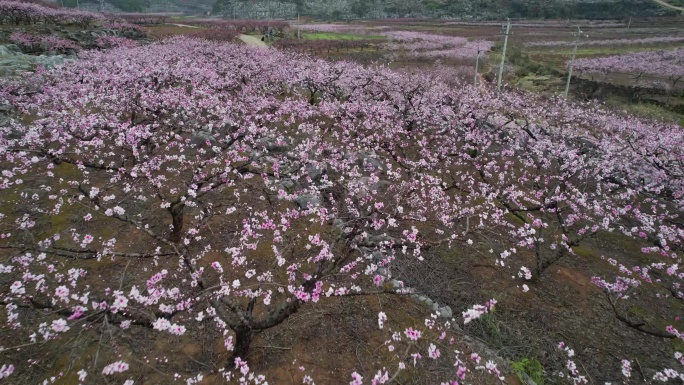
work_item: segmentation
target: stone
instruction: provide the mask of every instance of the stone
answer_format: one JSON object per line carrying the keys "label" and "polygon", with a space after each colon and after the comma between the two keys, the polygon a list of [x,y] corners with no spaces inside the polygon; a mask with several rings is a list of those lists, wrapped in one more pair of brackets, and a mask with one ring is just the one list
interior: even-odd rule
{"label": "stone", "polygon": [[435,303],[432,304],[432,310],[433,312],[437,312],[439,309],[439,304],[435,302]]}
{"label": "stone", "polygon": [[290,179],[282,179],[278,184],[279,190],[284,190],[287,192],[291,192],[297,184],[292,180]]}
{"label": "stone", "polygon": [[375,183],[371,183],[369,177],[365,176],[358,179],[359,187],[358,192],[354,195],[358,198],[361,198],[367,195],[371,191],[377,191],[381,192],[386,190],[391,184],[391,181],[381,180]]}
{"label": "stone", "polygon": [[258,146],[263,146],[268,152],[277,153],[283,153],[289,151],[289,146],[285,143],[279,142],[272,138],[266,138],[260,139],[257,143]]}
{"label": "stone", "polygon": [[387,243],[391,243],[396,242],[396,239],[388,235],[384,234],[382,235],[372,235],[367,238],[367,242],[372,245],[374,245],[379,244],[384,242]]}
{"label": "stone", "polygon": [[443,318],[451,318],[453,317],[453,313],[451,308],[449,306],[445,306],[438,309],[438,315]]}
{"label": "stone", "polygon": [[0,45],[0,56],[12,56],[16,55],[16,52],[14,52],[6,45]]}
{"label": "stone", "polygon": [[382,164],[378,158],[380,158],[373,152],[361,151],[356,154],[357,158],[357,164],[362,167],[368,171],[375,172],[379,171],[382,168]]}
{"label": "stone", "polygon": [[313,206],[317,206],[320,205],[320,199],[316,196],[312,194],[303,194],[294,199],[294,201],[299,207],[303,209],[308,209],[309,205]]}
{"label": "stone", "polygon": [[37,64],[41,64],[47,68],[55,67],[55,66],[64,64],[66,61],[64,56],[60,55],[41,55],[35,58]]}
{"label": "stone", "polygon": [[34,65],[30,58],[23,57],[29,55],[17,55],[15,56],[7,56],[0,60],[0,76],[13,76],[23,72],[33,71]]}
{"label": "stone", "polygon": [[190,142],[191,144],[199,147],[206,146],[208,141],[210,146],[215,145],[216,141],[214,137],[210,132],[206,131],[197,131],[192,137]]}
{"label": "stone", "polygon": [[578,149],[581,155],[589,155],[593,157],[600,156],[601,153],[599,149],[598,145],[585,138],[578,137],[580,138],[574,138],[568,142]]}
{"label": "stone", "polygon": [[312,164],[307,164],[305,168],[305,169],[312,181],[319,181],[323,175],[324,171],[324,169],[318,167]]}

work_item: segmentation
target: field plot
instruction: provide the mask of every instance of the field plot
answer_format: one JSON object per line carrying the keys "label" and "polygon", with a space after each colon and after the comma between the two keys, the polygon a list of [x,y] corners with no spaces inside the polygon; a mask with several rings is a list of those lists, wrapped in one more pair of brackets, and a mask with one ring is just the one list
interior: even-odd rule
{"label": "field plot", "polygon": [[[620,27],[600,27],[578,23],[561,28],[550,26],[546,28],[513,26],[505,72],[508,83],[531,91],[560,94],[564,88],[568,66],[574,50],[576,32],[579,26],[582,30],[582,35],[577,42],[577,63],[570,91],[576,98],[604,102],[614,107],[654,117],[680,122],[684,113],[682,94],[684,88],[678,79],[681,75],[681,60],[676,58],[684,45],[681,21],[666,19],[658,22],[634,21],[628,29],[626,24]],[[641,66],[650,68],[646,71],[623,63],[641,57]],[[501,46],[497,45],[492,57],[499,61]],[[669,57],[667,66],[658,68],[654,63],[663,63],[662,57]],[[596,63],[604,63],[601,69],[597,67]]]}
{"label": "field plot", "polygon": [[[267,384],[634,384],[684,381],[684,297],[681,267],[684,250],[684,140],[680,67],[684,38],[678,19],[619,21],[514,21],[504,65],[502,90],[496,90],[496,76],[503,51],[500,23],[427,20],[375,20],[342,24],[314,24],[185,18],[167,14],[127,14],[120,17],[47,10],[2,0],[0,7],[16,7],[32,17],[2,18],[0,56],[10,63],[14,57],[69,57],[65,64],[28,66],[2,74],[0,88],[0,382],[27,384]],[[578,23],[590,37],[580,39],[569,99],[560,97]],[[245,35],[264,44],[255,49],[237,40]]]}
{"label": "field plot", "polygon": [[[501,23],[491,22],[449,22],[414,20],[395,21],[379,20],[375,21],[346,24],[305,24],[300,28],[332,36],[342,33],[363,39],[354,44],[331,40],[326,43],[309,43],[311,48],[303,50],[333,60],[353,59],[363,63],[387,63],[393,68],[410,73],[431,71],[446,81],[473,82],[496,82],[502,48]],[[577,58],[581,64],[583,60],[642,52],[680,52],[676,49],[684,46],[684,34],[681,29],[682,20],[669,18],[652,22],[647,19],[630,21],[601,21],[576,20],[564,21],[519,21],[513,23],[504,70],[505,84],[532,91],[555,95],[561,94],[565,86],[568,63],[573,53],[575,41],[574,34],[580,26],[585,36],[578,40]],[[602,71],[588,71],[580,66],[576,68],[570,91],[575,98],[604,102],[617,109],[625,109],[639,115],[681,122],[684,117],[683,83],[678,80],[681,66],[675,59],[666,73],[652,67],[647,71],[619,70],[613,66]],[[386,44],[373,43],[361,37],[371,35],[387,36]],[[303,46],[303,43],[283,42],[282,47]],[[476,64],[477,51],[482,59]],[[475,76],[476,65],[479,75]]]}

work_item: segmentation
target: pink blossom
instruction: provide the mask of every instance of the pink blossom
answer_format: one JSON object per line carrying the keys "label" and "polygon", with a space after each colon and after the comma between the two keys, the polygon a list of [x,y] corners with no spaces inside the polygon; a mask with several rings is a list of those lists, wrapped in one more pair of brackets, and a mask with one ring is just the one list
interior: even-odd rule
{"label": "pink blossom", "polygon": [[102,371],[102,374],[106,375],[110,375],[115,373],[119,373],[127,371],[129,368],[129,364],[123,361],[118,361],[104,367]]}
{"label": "pink blossom", "polygon": [[62,333],[68,331],[70,328],[67,324],[66,320],[62,319],[57,319],[52,321],[51,329],[58,333]]}
{"label": "pink blossom", "polygon": [[410,327],[404,331],[404,333],[407,337],[409,339],[413,341],[417,341],[421,336],[421,332]]}

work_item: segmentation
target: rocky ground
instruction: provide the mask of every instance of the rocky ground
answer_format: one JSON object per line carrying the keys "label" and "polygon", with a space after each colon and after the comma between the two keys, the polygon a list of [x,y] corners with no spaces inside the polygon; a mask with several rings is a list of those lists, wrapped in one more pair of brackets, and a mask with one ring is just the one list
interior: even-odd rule
{"label": "rocky ground", "polygon": [[53,36],[75,44],[78,48],[87,49],[98,49],[98,39],[105,37],[118,37],[139,40],[146,37],[141,30],[133,28],[109,28],[98,26],[83,30],[64,26],[30,25],[15,26],[11,25],[2,25],[0,29],[0,77],[14,76],[35,70],[38,66],[50,68],[76,59],[77,50],[73,49],[54,51],[37,46],[29,48],[14,43],[11,39],[13,33],[23,33],[35,36]]}

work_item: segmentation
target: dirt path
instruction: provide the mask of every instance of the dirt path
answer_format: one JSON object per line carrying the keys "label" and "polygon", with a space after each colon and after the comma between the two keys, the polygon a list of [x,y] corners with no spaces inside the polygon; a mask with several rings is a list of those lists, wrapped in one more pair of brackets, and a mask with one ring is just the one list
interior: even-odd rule
{"label": "dirt path", "polygon": [[239,38],[247,45],[251,47],[264,48],[268,48],[267,44],[258,38],[254,36],[246,35],[240,35]]}
{"label": "dirt path", "polygon": [[168,23],[167,24],[169,25],[181,27],[184,27],[196,29],[203,29],[200,27],[194,26],[182,24]]}
{"label": "dirt path", "polygon": [[657,3],[668,8],[678,10],[684,12],[684,8],[672,5],[663,0],[653,0]]}

